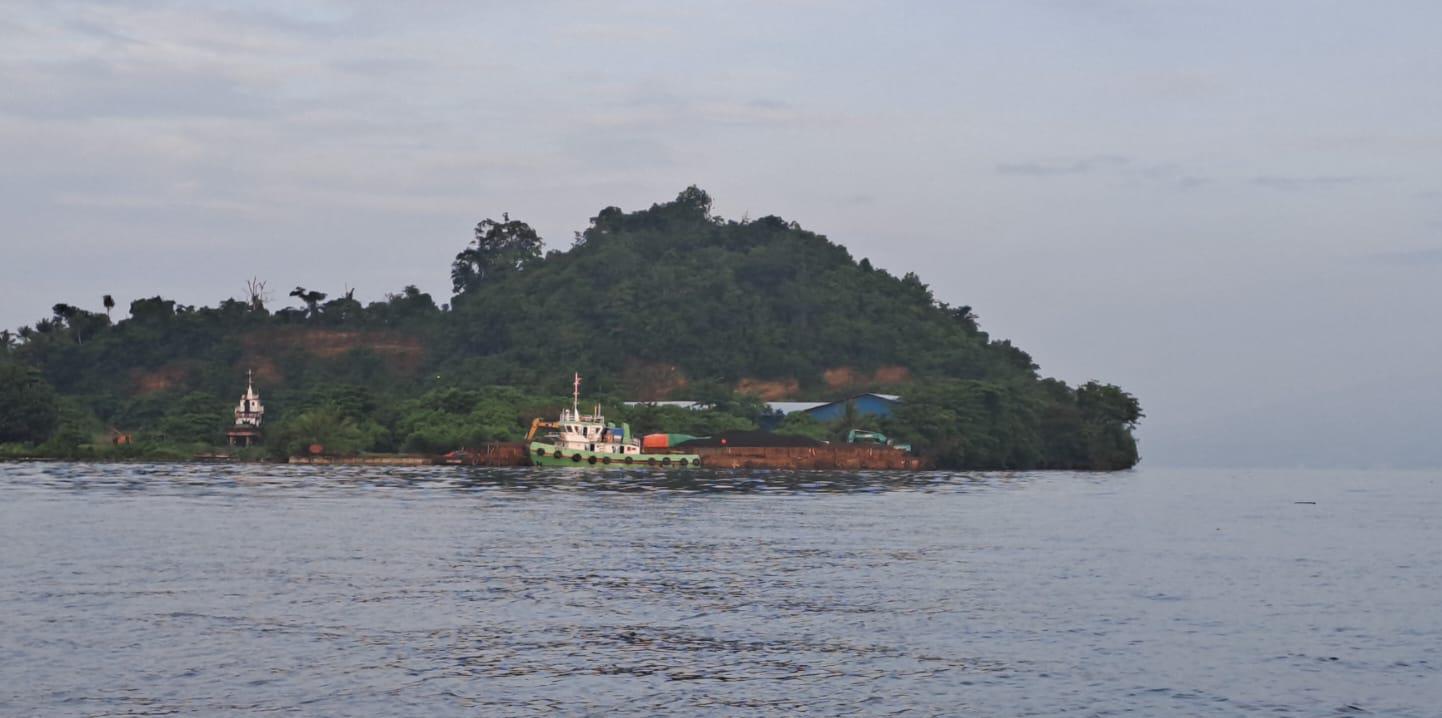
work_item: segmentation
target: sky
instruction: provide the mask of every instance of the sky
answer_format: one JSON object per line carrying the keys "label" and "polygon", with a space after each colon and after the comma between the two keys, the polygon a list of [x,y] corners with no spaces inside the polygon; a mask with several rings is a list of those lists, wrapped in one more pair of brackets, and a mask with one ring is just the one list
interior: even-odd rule
{"label": "sky", "polygon": [[0,18],[0,328],[29,324],[63,301],[97,310],[106,292],[120,304],[158,294],[196,305],[242,296],[246,278],[261,277],[280,299],[295,285],[372,300],[412,283],[445,297],[448,266],[480,219],[510,212],[560,249],[604,206],[640,209],[698,184],[724,217],[782,215],[897,274],[915,270],[943,302],[972,305],[988,332],[1026,348],[1048,376],[1117,383],[1140,397],[1147,416],[1140,431],[1144,461],[1153,465],[1270,466],[1442,466],[1442,43],[1442,3],[1424,2],[1046,0],[864,3],[785,0],[706,2],[192,2],[4,2]]}

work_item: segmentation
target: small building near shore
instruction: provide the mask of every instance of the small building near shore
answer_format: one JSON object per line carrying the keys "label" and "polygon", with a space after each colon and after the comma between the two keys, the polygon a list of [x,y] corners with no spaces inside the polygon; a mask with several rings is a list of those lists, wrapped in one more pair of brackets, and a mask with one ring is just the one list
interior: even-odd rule
{"label": "small building near shore", "polygon": [[247,387],[234,412],[234,424],[226,433],[230,446],[247,447],[258,444],[262,437],[262,426],[265,410],[260,397],[253,385],[253,372],[247,372]]}

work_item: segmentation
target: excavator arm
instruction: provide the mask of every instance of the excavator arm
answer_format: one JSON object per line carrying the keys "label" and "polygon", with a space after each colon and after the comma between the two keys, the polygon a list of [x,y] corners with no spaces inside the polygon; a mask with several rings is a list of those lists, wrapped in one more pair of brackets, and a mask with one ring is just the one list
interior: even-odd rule
{"label": "excavator arm", "polygon": [[558,428],[556,422],[546,421],[538,417],[534,419],[526,436],[526,442],[532,441],[538,430],[543,428],[550,429],[554,429]]}

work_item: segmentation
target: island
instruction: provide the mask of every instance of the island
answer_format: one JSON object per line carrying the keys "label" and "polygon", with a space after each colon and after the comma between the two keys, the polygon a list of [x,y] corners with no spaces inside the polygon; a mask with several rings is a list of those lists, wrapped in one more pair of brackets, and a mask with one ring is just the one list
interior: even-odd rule
{"label": "island", "polygon": [[[940,468],[970,470],[1114,470],[1132,467],[1140,460],[1134,431],[1143,414],[1137,399],[1117,386],[1096,381],[1076,386],[1041,375],[1030,354],[982,329],[973,308],[940,302],[916,273],[895,276],[827,238],[780,217],[727,219],[713,215],[710,195],[693,185],[670,201],[632,212],[606,206],[566,248],[548,250],[533,227],[506,214],[480,222],[449,268],[453,295],[442,302],[411,285],[371,303],[299,286],[286,293],[295,306],[284,306],[259,278],[246,282],[244,295],[197,308],[158,296],[131,301],[128,316],[113,322],[114,300],[103,294],[96,311],[65,302],[32,325],[0,333],[0,458],[189,459],[283,460],[292,456],[444,455],[524,439],[536,417],[552,417],[571,404],[573,376],[587,376],[587,402],[604,406],[606,415],[642,435],[709,437],[761,432],[836,445],[881,437]],[[254,409],[264,392],[264,424]]]}

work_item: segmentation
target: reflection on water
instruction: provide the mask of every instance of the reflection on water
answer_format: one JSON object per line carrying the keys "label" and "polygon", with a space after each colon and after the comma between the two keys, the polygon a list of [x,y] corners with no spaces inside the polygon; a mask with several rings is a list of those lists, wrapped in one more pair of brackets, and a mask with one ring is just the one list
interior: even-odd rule
{"label": "reflection on water", "polygon": [[489,715],[573,713],[692,714],[1031,715],[1434,715],[1442,700],[1442,557],[1442,480],[1424,474],[1139,472],[1119,474],[1016,474],[646,471],[0,463],[0,715]]}
{"label": "reflection on water", "polygon": [[1033,474],[1019,473],[961,474],[942,472],[859,471],[855,472],[680,469],[620,469],[332,466],[233,464],[84,464],[37,463],[11,465],[13,482],[64,490],[142,490],[152,492],[215,493],[261,490],[304,492],[320,488],[333,495],[349,489],[404,488],[409,492],[429,490],[463,491],[496,489],[517,491],[717,493],[841,493],[899,491],[958,491],[1024,479]]}

